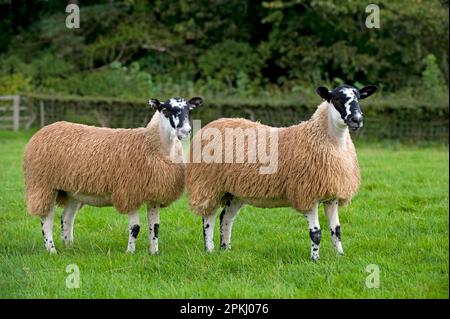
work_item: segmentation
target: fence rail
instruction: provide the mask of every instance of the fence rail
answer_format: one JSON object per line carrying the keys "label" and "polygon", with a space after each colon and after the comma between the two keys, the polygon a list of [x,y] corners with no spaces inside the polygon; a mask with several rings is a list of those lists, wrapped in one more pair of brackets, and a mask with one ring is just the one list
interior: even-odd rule
{"label": "fence rail", "polygon": [[[16,130],[43,126],[58,121],[63,120],[91,125],[128,128],[145,126],[154,112],[148,108],[146,100],[127,100],[100,98],[53,97],[34,95],[13,96],[0,96],[0,129],[11,129]],[[397,118],[402,111],[397,111],[391,106],[380,112],[366,116],[364,128],[353,135],[357,138],[364,139],[394,139],[415,141],[422,140],[431,140],[442,143],[448,143],[449,130],[448,111],[448,106],[431,112],[423,112],[426,116],[411,116],[401,119]],[[288,105],[281,107],[273,107],[269,105],[238,105],[234,102],[226,101],[215,101],[208,99],[207,103],[194,111],[193,119],[200,119],[204,125],[213,120],[223,117],[243,117],[273,126],[287,126],[295,124],[307,119],[313,114],[315,108],[293,105]]]}
{"label": "fence rail", "polygon": [[22,127],[26,129],[30,128],[34,121],[34,113],[30,112],[30,108],[22,104],[21,96],[17,95],[11,95],[9,96],[0,96],[0,129],[11,129],[17,131]]}

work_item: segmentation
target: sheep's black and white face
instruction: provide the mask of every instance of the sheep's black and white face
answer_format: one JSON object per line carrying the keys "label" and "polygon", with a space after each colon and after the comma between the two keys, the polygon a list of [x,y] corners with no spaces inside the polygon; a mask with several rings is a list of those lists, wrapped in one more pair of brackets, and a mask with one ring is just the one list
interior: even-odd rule
{"label": "sheep's black and white face", "polygon": [[172,98],[161,104],[157,99],[153,99],[149,100],[149,105],[160,112],[162,116],[166,119],[172,129],[175,131],[176,135],[180,140],[190,135],[191,129],[189,113],[192,110],[196,107],[202,104],[202,99],[198,97],[194,97],[188,101],[182,98]]}
{"label": "sheep's black and white face", "polygon": [[360,90],[348,85],[341,85],[330,91],[324,87],[319,87],[316,91],[322,98],[331,103],[340,115],[343,122],[352,130],[356,130],[363,126],[363,114],[359,104],[359,100],[363,99],[373,94],[377,89],[377,87],[372,85],[364,87]]}

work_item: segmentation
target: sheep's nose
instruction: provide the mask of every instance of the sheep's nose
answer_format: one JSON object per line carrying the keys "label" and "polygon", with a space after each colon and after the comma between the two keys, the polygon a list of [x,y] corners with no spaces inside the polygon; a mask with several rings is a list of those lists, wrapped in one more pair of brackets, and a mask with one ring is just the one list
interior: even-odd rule
{"label": "sheep's nose", "polygon": [[351,121],[355,123],[361,123],[363,118],[361,113],[359,112],[357,112],[353,114],[351,118]]}
{"label": "sheep's nose", "polygon": [[183,128],[180,130],[183,134],[188,135],[191,133],[191,128],[185,129],[187,128]]}

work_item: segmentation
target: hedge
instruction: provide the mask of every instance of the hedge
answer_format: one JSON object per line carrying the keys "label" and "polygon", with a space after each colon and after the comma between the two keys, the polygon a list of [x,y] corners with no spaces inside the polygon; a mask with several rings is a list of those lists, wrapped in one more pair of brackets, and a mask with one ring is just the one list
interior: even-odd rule
{"label": "hedge", "polygon": [[[434,140],[448,143],[449,113],[449,106],[448,95],[431,99],[394,94],[386,96],[380,94],[361,101],[360,104],[365,116],[365,128],[359,132],[358,137],[375,138],[380,139],[384,138],[408,140],[423,139]],[[141,99],[123,99],[100,97],[94,97],[45,95],[29,93],[22,95],[27,105],[32,112],[39,112],[39,105],[44,105],[45,115],[45,124],[60,120],[65,120],[89,124],[116,127],[134,127],[143,126],[148,122],[153,112],[147,108],[147,100]],[[276,126],[286,126],[295,124],[310,117],[321,101],[318,96],[302,96],[297,97],[291,96],[271,98],[256,98],[204,97],[204,104],[193,112],[192,118],[202,120],[202,125],[220,117],[243,117],[259,121],[265,124]]]}

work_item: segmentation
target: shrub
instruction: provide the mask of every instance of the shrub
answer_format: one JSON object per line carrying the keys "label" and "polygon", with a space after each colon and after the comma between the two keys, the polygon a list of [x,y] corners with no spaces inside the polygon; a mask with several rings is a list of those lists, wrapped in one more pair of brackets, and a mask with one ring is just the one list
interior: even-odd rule
{"label": "shrub", "polygon": [[445,83],[443,75],[436,62],[436,57],[432,54],[428,54],[424,61],[426,66],[422,74],[423,93],[428,96],[433,97],[438,95],[442,95],[446,90]]}
{"label": "shrub", "polygon": [[31,78],[26,76],[21,73],[15,73],[13,74],[0,76],[0,95],[9,95],[16,94],[20,92],[25,92],[30,91],[32,87],[31,84]]}
{"label": "shrub", "polygon": [[[236,88],[238,79],[243,77],[242,74],[252,80],[259,79],[260,75],[259,75],[263,62],[257,53],[249,44],[232,40],[228,40],[214,45],[198,58],[198,64],[204,76],[208,79],[216,80],[222,83],[230,89]],[[219,85],[217,89],[221,89]]]}

